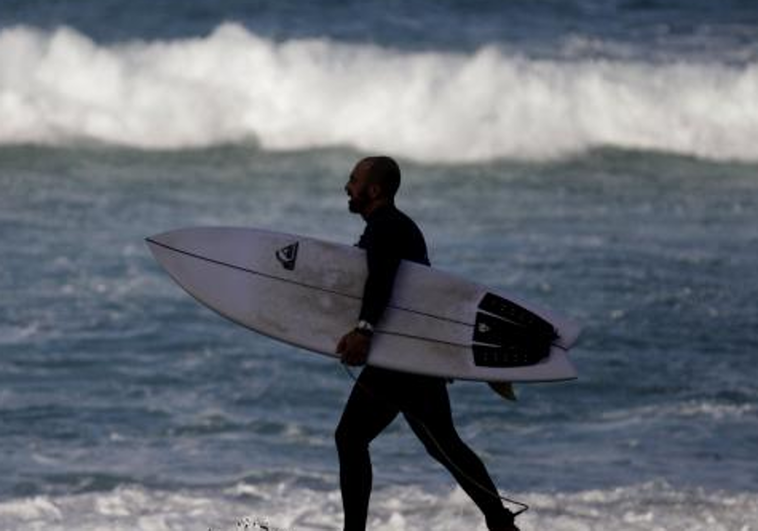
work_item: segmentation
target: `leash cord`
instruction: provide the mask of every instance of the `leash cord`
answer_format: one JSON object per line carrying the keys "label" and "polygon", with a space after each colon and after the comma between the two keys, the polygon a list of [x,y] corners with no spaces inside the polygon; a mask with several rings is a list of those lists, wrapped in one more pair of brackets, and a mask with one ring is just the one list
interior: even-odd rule
{"label": "leash cord", "polygon": [[[522,502],[500,495],[499,492],[494,492],[473,479],[450,458],[428,428],[419,418],[408,412],[403,411],[404,414],[423,428],[437,449],[450,465],[454,468],[464,477],[474,485],[489,495],[511,504],[522,507],[513,513],[514,518],[519,515],[529,510],[529,506]],[[398,410],[402,410],[385,397],[380,397],[374,392],[366,386],[361,383],[351,370],[347,364],[343,363],[342,364],[348,377],[366,393],[382,400],[394,406]]]}

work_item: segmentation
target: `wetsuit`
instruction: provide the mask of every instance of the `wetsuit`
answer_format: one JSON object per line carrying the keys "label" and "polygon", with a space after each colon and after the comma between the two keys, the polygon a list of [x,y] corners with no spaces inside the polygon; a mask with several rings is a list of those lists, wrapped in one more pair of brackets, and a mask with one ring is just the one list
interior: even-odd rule
{"label": "wetsuit", "polygon": [[[409,425],[431,456],[444,465],[483,512],[490,527],[512,520],[512,516],[493,493],[497,491],[482,462],[460,438],[454,428],[445,379],[399,372],[366,365],[359,376],[346,405],[336,432],[336,440],[340,464],[340,480],[345,516],[344,531],[364,531],[372,483],[372,468],[369,453],[369,443],[386,428],[399,413],[403,413]],[[385,206],[371,213],[358,246],[366,250],[368,269],[360,318],[375,325],[379,320],[390,298],[397,269],[402,259],[429,265],[424,236],[412,220],[393,206]]]}

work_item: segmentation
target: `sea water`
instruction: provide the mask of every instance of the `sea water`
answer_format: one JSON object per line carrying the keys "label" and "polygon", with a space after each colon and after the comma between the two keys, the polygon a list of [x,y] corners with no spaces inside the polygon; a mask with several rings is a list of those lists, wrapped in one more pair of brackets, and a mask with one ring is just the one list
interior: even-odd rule
{"label": "sea water", "polygon": [[[155,264],[142,238],[165,230],[192,225],[252,226],[353,243],[363,223],[347,212],[344,184],[355,160],[377,151],[397,156],[405,174],[398,203],[425,231],[433,265],[564,312],[584,324],[583,336],[571,355],[581,377],[572,383],[517,385],[518,403],[506,403],[480,383],[456,381],[449,390],[459,434],[481,455],[503,495],[531,505],[518,522],[523,530],[758,530],[758,273],[758,10],[752,2],[567,1],[243,2],[108,2],[2,2],[0,10],[0,530],[227,530],[267,526],[290,530],[341,529],[342,516],[333,433],[353,381],[338,364],[241,329],[194,302]],[[384,531],[486,529],[478,511],[399,419],[371,445],[375,475],[369,529]]]}

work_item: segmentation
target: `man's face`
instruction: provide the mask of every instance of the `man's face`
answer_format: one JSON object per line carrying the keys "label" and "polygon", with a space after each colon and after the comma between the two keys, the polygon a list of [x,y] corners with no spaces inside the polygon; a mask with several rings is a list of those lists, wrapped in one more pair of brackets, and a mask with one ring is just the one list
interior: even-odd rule
{"label": "man's face", "polygon": [[370,190],[371,186],[368,175],[368,169],[366,164],[358,163],[351,173],[348,181],[345,186],[345,191],[349,197],[349,201],[348,205],[350,212],[359,214],[364,212],[373,199]]}

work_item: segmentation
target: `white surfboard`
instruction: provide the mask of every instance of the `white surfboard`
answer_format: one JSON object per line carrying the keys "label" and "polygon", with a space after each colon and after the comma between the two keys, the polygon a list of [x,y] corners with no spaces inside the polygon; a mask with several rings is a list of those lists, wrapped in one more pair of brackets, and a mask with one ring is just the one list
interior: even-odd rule
{"label": "white surfboard", "polygon": [[[178,284],[198,300],[230,320],[267,336],[325,355],[336,357],[335,348],[340,338],[355,326],[359,313],[367,269],[364,251],[355,247],[301,236],[246,228],[198,227],[171,231],[145,239],[152,253]],[[398,272],[391,301],[376,328],[368,364],[409,372],[470,380],[525,382],[566,380],[576,378],[576,372],[566,355],[581,331],[577,324],[552,312],[430,267],[403,261]],[[544,333],[557,333],[545,342]]]}

